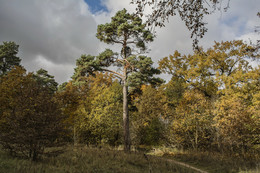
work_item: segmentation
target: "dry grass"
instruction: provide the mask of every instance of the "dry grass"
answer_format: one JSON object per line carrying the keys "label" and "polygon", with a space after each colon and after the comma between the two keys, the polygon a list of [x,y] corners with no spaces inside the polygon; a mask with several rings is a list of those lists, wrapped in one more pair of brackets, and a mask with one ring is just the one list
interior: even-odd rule
{"label": "dry grass", "polygon": [[172,172],[179,173],[190,173],[194,172],[194,171],[167,161],[158,157],[152,156],[147,156],[142,153],[133,153],[127,154],[121,151],[113,150],[106,148],[101,149],[82,147],[83,146],[75,148],[71,147],[67,147],[64,153],[58,156],[54,157],[43,157],[40,161],[36,162],[32,162],[21,158],[13,158],[8,155],[4,151],[0,152],[0,172],[11,173],[15,173],[19,172],[26,173],[72,173],[120,173],[135,173],[139,172],[146,173],[168,173]]}
{"label": "dry grass", "polygon": [[246,157],[242,157],[236,154],[232,155],[221,154],[216,152],[193,152],[181,151],[170,149],[171,150],[163,149],[158,151],[158,149],[155,151],[164,157],[172,159],[183,162],[196,167],[207,171],[210,173],[259,173],[260,171],[260,160],[259,155],[249,155]]}

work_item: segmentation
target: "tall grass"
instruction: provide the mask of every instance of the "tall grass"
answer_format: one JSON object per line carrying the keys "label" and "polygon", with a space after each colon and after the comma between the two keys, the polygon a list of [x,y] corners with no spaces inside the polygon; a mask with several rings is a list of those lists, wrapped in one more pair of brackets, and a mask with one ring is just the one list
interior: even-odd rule
{"label": "tall grass", "polygon": [[41,158],[38,162],[32,162],[28,160],[21,158],[12,158],[6,153],[2,151],[0,153],[0,172],[7,173],[63,173],[125,173],[135,173],[139,172],[146,173],[168,173],[172,172],[179,173],[190,173],[194,172],[194,171],[184,167],[180,166],[157,157],[152,156],[148,156],[142,153],[133,153],[127,154],[121,151],[114,150],[110,150],[107,148],[103,148],[103,149],[83,147],[67,147],[64,153],[58,156],[54,157],[45,157]]}
{"label": "tall grass", "polygon": [[[164,157],[165,157],[186,163],[196,167],[207,171],[210,173],[260,173],[260,161],[259,154],[251,155],[245,156],[247,157],[242,157],[236,154],[232,155],[223,153],[213,152],[202,152],[186,151],[170,150],[168,153],[164,148]],[[161,154],[162,156],[162,152],[156,151]]]}

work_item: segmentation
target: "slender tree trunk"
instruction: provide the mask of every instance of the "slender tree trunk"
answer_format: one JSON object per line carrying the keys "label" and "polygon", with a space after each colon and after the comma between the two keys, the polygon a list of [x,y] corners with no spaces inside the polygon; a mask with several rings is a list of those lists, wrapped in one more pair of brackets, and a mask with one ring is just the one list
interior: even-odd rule
{"label": "slender tree trunk", "polygon": [[74,141],[73,145],[76,146],[77,142],[76,131],[75,123],[74,121],[73,132],[73,141]]}
{"label": "slender tree trunk", "polygon": [[130,150],[131,145],[130,138],[129,123],[129,119],[128,102],[127,96],[128,94],[128,88],[126,84],[126,80],[124,80],[123,83],[123,120],[124,136],[124,150],[125,152],[129,152]]}
{"label": "slender tree trunk", "polygon": [[198,123],[196,120],[196,125],[195,138],[195,147],[197,153],[198,150]]}
{"label": "slender tree trunk", "polygon": [[197,118],[198,114],[200,114],[199,110],[198,112],[197,110],[195,113],[195,126],[196,124],[195,129],[195,149],[197,153],[198,149],[198,139],[199,135],[198,137],[199,134],[198,117]]}

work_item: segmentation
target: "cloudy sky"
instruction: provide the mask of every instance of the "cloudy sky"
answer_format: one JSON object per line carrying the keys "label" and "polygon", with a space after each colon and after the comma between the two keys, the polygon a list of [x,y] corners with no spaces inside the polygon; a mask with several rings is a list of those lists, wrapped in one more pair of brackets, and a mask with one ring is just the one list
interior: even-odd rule
{"label": "cloudy sky", "polygon": [[[130,0],[0,0],[0,44],[3,41],[14,41],[20,45],[19,54],[22,60],[22,65],[29,71],[35,71],[41,68],[46,69],[60,83],[68,81],[72,75],[75,67],[75,61],[79,58],[81,54],[87,54],[96,55],[105,49],[108,45],[101,43],[95,37],[97,25],[109,22],[112,16],[119,10],[126,8],[129,12],[134,12],[135,6],[130,4]],[[242,39],[246,41],[256,41],[260,36],[254,32],[255,26],[260,25],[260,20],[256,15],[260,6],[260,0],[230,0],[230,9],[226,12],[220,11],[206,18],[208,25],[208,31],[205,36],[200,42],[203,47],[207,48],[213,45],[215,41],[225,41],[237,39]],[[192,42],[189,31],[185,27],[184,23],[176,16],[171,18],[164,28],[157,28],[156,33],[157,35],[155,41],[148,46],[151,50],[149,54],[153,59],[156,65],[159,59],[172,54],[174,50],[178,50],[182,53],[192,53]]]}

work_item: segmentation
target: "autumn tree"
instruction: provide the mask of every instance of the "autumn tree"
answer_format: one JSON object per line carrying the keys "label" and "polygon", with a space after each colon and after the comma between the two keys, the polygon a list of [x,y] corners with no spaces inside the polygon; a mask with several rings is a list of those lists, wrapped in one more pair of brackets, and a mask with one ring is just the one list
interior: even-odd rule
{"label": "autumn tree", "polygon": [[165,104],[164,111],[166,111],[165,115],[166,113],[167,118],[172,117],[176,114],[176,108],[180,103],[183,97],[183,95],[187,88],[187,84],[186,83],[183,79],[176,77],[173,76],[169,82],[161,86],[161,89],[165,99]]}
{"label": "autumn tree", "polygon": [[1,44],[0,47],[0,76],[2,76],[12,69],[15,66],[19,66],[20,64],[21,59],[18,56],[17,58],[18,50],[19,46],[14,42],[3,42],[2,46]]}
{"label": "autumn tree", "polygon": [[214,128],[212,127],[213,115],[212,107],[210,102],[204,94],[197,90],[188,90],[184,93],[183,98],[179,104],[176,109],[176,114],[173,119],[170,130],[172,134],[171,140],[179,146],[186,148],[191,148],[197,150],[202,148],[209,147],[213,140],[214,134]]}
{"label": "autumn tree", "polygon": [[148,26],[160,26],[160,27],[164,26],[165,21],[169,21],[168,20],[170,16],[174,16],[178,14],[183,22],[184,22],[186,26],[191,32],[191,38],[194,38],[193,43],[193,47],[197,49],[198,45],[199,39],[202,38],[207,31],[206,22],[204,21],[204,17],[211,14],[216,10],[222,10],[222,7],[226,11],[229,7],[229,1],[230,0],[226,1],[226,5],[222,6],[225,1],[221,0],[204,0],[206,1],[198,0],[181,0],[183,1],[177,0],[159,0],[161,1],[155,0],[132,0],[131,3],[137,5],[136,12],[142,17],[145,13],[145,8],[151,7],[152,11],[151,14],[147,15],[148,19],[147,22]]}
{"label": "autumn tree", "polygon": [[[130,151],[131,141],[130,143],[129,122],[128,99],[128,91],[129,87],[135,87],[139,86],[144,83],[149,82],[153,84],[160,83],[161,80],[152,76],[155,74],[159,74],[159,70],[152,67],[153,62],[150,57],[148,57],[141,55],[136,55],[144,52],[146,49],[146,43],[153,41],[153,35],[150,31],[145,29],[145,24],[142,24],[142,20],[137,16],[133,14],[129,14],[124,8],[124,10],[118,11],[112,19],[110,23],[99,25],[97,31],[97,38],[102,41],[108,44],[119,44],[122,48],[120,53],[115,53],[111,50],[107,49],[103,52],[96,56],[87,55],[82,55],[80,59],[77,60],[77,67],[75,70],[74,78],[78,78],[81,76],[89,75],[93,75],[95,71],[109,72],[113,74],[117,77],[122,81],[123,89],[123,116],[124,138],[124,151]],[[111,70],[112,65],[118,68],[118,71]]]}
{"label": "autumn tree", "polygon": [[75,145],[76,143],[83,142],[89,144],[93,144],[98,145],[101,143],[108,143],[112,145],[116,145],[121,139],[114,140],[113,136],[116,136],[118,129],[112,127],[117,127],[121,125],[121,121],[118,122],[119,117],[117,112],[123,108],[115,105],[121,105],[121,90],[120,85],[117,80],[113,82],[114,78],[112,74],[98,72],[94,72],[94,75],[86,76],[81,76],[76,80],[72,80],[68,82],[63,84],[59,87],[59,91],[55,94],[57,99],[61,105],[63,114],[65,115],[65,123],[69,132],[66,137],[69,141],[73,139]]}
{"label": "autumn tree", "polygon": [[166,127],[165,121],[166,123],[165,114],[165,98],[162,91],[153,87],[149,85],[143,85],[142,88],[142,95],[139,95],[141,96],[135,98],[134,103],[134,104],[137,108],[137,112],[133,115],[133,121],[136,138],[136,144],[145,145],[158,145],[162,144],[162,143],[165,138],[165,129],[166,131],[165,125]]}
{"label": "autumn tree", "polygon": [[251,152],[259,143],[260,123],[259,109],[251,109],[244,99],[241,98],[236,92],[231,95],[229,94],[222,97],[216,102],[215,113],[216,115],[214,119],[216,123],[215,125],[217,129],[217,139],[216,141],[220,150],[222,151],[229,151],[238,153],[243,154]]}
{"label": "autumn tree", "polygon": [[62,112],[64,116],[64,121],[65,127],[67,130],[67,134],[63,137],[70,141],[73,139],[75,145],[78,141],[76,137],[77,135],[76,131],[78,123],[77,113],[77,109],[79,108],[81,104],[82,96],[86,94],[85,90],[81,90],[78,86],[74,85],[70,80],[70,82],[64,83],[64,85],[59,86],[59,91],[55,94],[55,98],[60,105],[61,109]]}
{"label": "autumn tree", "polygon": [[26,70],[20,67],[16,67],[7,74],[3,76],[0,83],[0,90],[1,94],[0,99],[1,104],[0,107],[0,128],[1,132],[0,137],[0,142],[4,149],[8,149],[13,154],[21,154],[34,160],[36,160],[42,153],[43,155],[45,147],[52,147],[57,144],[60,134],[64,132],[62,124],[62,116],[57,104],[53,99],[53,94],[50,94],[49,90],[36,80],[35,79],[33,73],[26,74]]}
{"label": "autumn tree", "polygon": [[104,87],[100,87],[99,90],[93,91],[90,92],[96,92],[95,95],[89,102],[91,106],[90,111],[85,113],[82,117],[81,130],[81,136],[84,140],[85,143],[98,145],[101,144],[107,144],[115,146],[116,145],[121,144],[122,140],[121,141],[122,134],[121,129],[122,121],[121,117],[122,113],[122,88],[120,84],[116,81],[109,86]]}
{"label": "autumn tree", "polygon": [[260,114],[259,107],[260,99],[259,95],[260,87],[260,70],[259,66],[254,68],[248,69],[240,69],[234,72],[229,76],[222,76],[220,80],[221,80],[225,87],[220,88],[218,92],[220,94],[219,98],[216,102],[215,107],[215,118],[216,126],[218,133],[218,144],[221,149],[228,149],[232,151],[236,150],[238,152],[243,154],[252,150],[255,146],[259,144],[259,136],[260,128],[259,130]]}
{"label": "autumn tree", "polygon": [[[192,144],[192,147],[196,149],[203,145],[205,146],[206,139],[210,139],[213,143],[218,144],[219,150],[224,146],[230,150],[235,146],[240,149],[251,148],[258,142],[256,133],[260,132],[256,122],[259,122],[259,67],[254,67],[250,64],[256,63],[260,56],[256,47],[246,44],[239,40],[216,43],[214,46],[205,51],[202,49],[196,51],[191,55],[182,55],[177,51],[172,55],[163,59],[159,62],[160,69],[164,72],[172,75],[175,81],[181,80],[184,89],[185,87],[185,93],[177,104],[175,115],[172,116],[177,118],[174,122],[173,118],[173,135],[178,144]],[[186,137],[190,137],[190,141],[185,141]]]}
{"label": "autumn tree", "polygon": [[187,87],[193,88],[199,90],[205,94],[206,96],[211,97],[215,95],[217,90],[217,86],[215,82],[211,73],[211,69],[210,64],[212,63],[209,58],[205,55],[198,53],[193,54],[195,55],[182,55],[177,51],[172,55],[166,57],[159,61],[159,68],[164,72],[172,75],[172,79],[176,82],[180,81],[183,88],[189,88]]}
{"label": "autumn tree", "polygon": [[194,88],[203,92],[206,96],[211,97],[217,94],[218,87],[225,87],[225,83],[224,80],[225,76],[231,76],[239,71],[242,73],[246,73],[252,69],[251,65],[249,64],[249,60],[253,60],[259,58],[259,55],[256,48],[251,46],[244,43],[240,40],[235,40],[233,41],[220,42],[215,42],[214,46],[206,51],[202,49],[199,51],[195,51],[193,55],[182,55],[177,51],[172,55],[166,57],[159,61],[159,68],[164,72],[170,74],[174,77],[185,81],[188,86]]}

